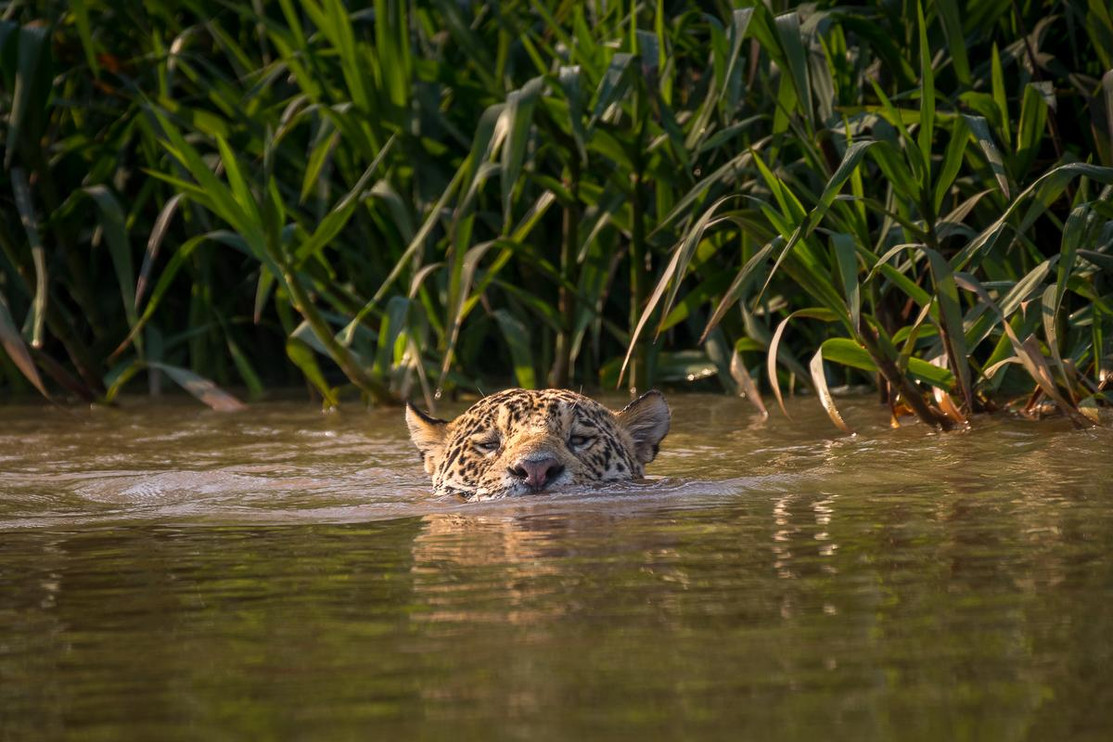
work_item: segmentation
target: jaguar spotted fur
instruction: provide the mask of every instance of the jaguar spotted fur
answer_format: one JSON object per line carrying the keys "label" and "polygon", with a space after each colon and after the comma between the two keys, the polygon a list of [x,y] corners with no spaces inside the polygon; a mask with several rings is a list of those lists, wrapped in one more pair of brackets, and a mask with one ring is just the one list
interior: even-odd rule
{"label": "jaguar spotted fur", "polygon": [[670,409],[659,391],[648,392],[616,412],[581,394],[561,389],[533,390],[509,389],[484,397],[452,421],[437,419],[408,404],[406,414],[408,427],[437,495],[458,495],[470,500],[494,499],[643,477],[644,466],[653,460],[670,426]]}

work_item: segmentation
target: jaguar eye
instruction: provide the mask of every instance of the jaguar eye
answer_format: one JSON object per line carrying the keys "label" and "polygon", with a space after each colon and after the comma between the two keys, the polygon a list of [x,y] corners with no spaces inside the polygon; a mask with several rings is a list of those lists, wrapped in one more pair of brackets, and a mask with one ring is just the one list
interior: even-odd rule
{"label": "jaguar eye", "polygon": [[487,438],[473,441],[473,445],[478,452],[485,454],[493,453],[499,448],[500,442],[498,438]]}
{"label": "jaguar eye", "polygon": [[581,449],[587,447],[594,439],[594,437],[585,435],[574,435],[569,438],[569,445],[575,449]]}

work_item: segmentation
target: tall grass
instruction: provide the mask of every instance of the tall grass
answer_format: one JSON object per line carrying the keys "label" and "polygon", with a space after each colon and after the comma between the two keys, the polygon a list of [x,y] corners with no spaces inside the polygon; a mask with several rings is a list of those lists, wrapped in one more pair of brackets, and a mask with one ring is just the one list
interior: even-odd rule
{"label": "tall grass", "polygon": [[5,177],[0,192],[0,385],[107,402],[143,376],[155,392],[166,377],[218,407],[239,404],[219,387],[242,386],[252,398],[301,379],[331,406],[349,389],[374,403],[500,383],[643,387],[713,378],[726,390],[746,393],[764,410],[760,388],[782,397],[800,384],[813,389],[842,428],[830,384],[873,382],[892,409],[944,428],[965,422],[973,413],[1016,399],[1028,410],[1052,403],[1083,426],[1108,402],[1113,163],[1113,17],[1103,2],[808,4],[793,8],[755,3],[510,1],[499,3],[285,0],[275,3],[108,3],[84,0],[52,7],[10,5],[0,28]]}

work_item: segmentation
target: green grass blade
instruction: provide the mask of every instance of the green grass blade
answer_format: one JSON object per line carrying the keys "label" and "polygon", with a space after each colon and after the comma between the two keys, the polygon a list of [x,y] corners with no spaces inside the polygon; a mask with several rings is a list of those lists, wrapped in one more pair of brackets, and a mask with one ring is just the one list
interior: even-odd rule
{"label": "green grass blade", "polygon": [[[997,304],[1000,317],[1009,319],[1029,301],[1035,298],[1036,294],[1040,293],[1043,282],[1050,270],[1051,261],[1047,260],[1040,263],[1019,281],[1015,283]],[[971,324],[966,335],[967,348],[972,352],[997,326],[999,319],[997,313],[985,311],[990,307],[984,303],[977,305],[971,313],[971,317],[978,311],[985,313]],[[974,277],[967,274],[960,274],[968,281],[975,281]]]}
{"label": "green grass blade", "polygon": [[405,110],[408,104],[412,86],[411,79],[413,63],[407,8],[408,4],[391,0],[375,0],[375,48],[373,53],[378,57],[384,84],[389,99],[396,109]]}
{"label": "green grass blade", "polygon": [[[758,295],[763,295],[783,262],[799,242],[808,238],[826,214],[838,193],[860,163],[862,158],[868,150],[880,142],[874,141],[863,141],[852,144],[847,150],[838,168],[826,184],[818,202],[807,215],[802,224],[793,232],[784,249],[778,256],[766,279],[765,283]],[[758,161],[759,169],[763,165]],[[788,192],[786,187],[783,191]]]}
{"label": "green grass blade", "polygon": [[1089,427],[1092,423],[1089,419],[1078,413],[1075,405],[1061,395],[1055,383],[1035,336],[1030,336],[1022,343],[999,306],[992,299],[982,285],[968,276],[956,276],[956,282],[965,289],[974,293],[998,315],[1006,337],[1018,360],[1043,393],[1057,405],[1072,421],[1077,427]]}
{"label": "green grass blade", "polygon": [[1056,286],[1052,285],[1046,287],[1041,296],[1041,311],[1047,346],[1050,351],[1054,365],[1058,369],[1060,376],[1067,385],[1073,396],[1073,386],[1070,382],[1071,378],[1063,361],[1060,345],[1060,339],[1058,329],[1058,314],[1055,302]]}
{"label": "green grass blade", "polygon": [[790,11],[774,18],[778,39],[795,90],[801,113],[814,129],[816,124],[811,99],[810,75],[807,62],[807,53],[804,47],[799,17],[796,11]]}
{"label": "green grass blade", "polygon": [[584,123],[584,108],[582,86],[583,75],[582,70],[579,66],[561,66],[558,72],[558,82],[568,105],[568,112],[571,131],[582,163],[587,163],[586,134]]}
{"label": "green grass blade", "polygon": [[300,268],[309,261],[319,256],[346,225],[362,202],[373,177],[391,150],[396,139],[393,135],[386,143],[355,184],[342,200],[333,207],[313,232],[295,251],[294,265]]}
{"label": "green grass blade", "polygon": [[522,388],[529,389],[537,389],[537,378],[533,363],[533,354],[530,347],[530,333],[525,324],[506,309],[498,309],[493,314],[501,330],[510,350],[517,384]]}
{"label": "green grass blade", "polygon": [[26,174],[21,167],[15,167],[10,170],[14,200],[31,249],[35,275],[35,288],[32,306],[32,326],[31,341],[32,347],[41,348],[43,344],[43,333],[48,301],[48,272],[44,248]]}
{"label": "green grass blade", "polygon": [[1048,99],[1054,100],[1051,91],[1039,83],[1030,83],[1024,87],[1017,137],[1017,148],[1014,173],[1019,181],[1030,170],[1038,155],[1047,125],[1048,113]]}
{"label": "green grass blade", "polygon": [[951,368],[956,372],[966,412],[975,410],[972,388],[969,362],[958,292],[953,271],[945,258],[936,251],[925,247],[923,249],[928,258],[933,281],[935,298],[940,308],[941,332]]}
{"label": "green grass blade", "polygon": [[24,150],[23,165],[34,166],[38,155],[42,131],[45,124],[45,113],[52,90],[50,25],[28,25],[19,28],[16,66],[10,111],[7,118],[6,149],[4,164],[5,169],[11,169],[17,150]]}
{"label": "green grass blade", "polygon": [[309,155],[300,193],[299,202],[304,203],[315,189],[320,188],[322,172],[341,140],[341,133],[328,119],[324,119],[317,134]]}
{"label": "green grass blade", "polygon": [[200,235],[188,240],[176,251],[160,274],[142,313],[131,327],[129,334],[109,356],[107,360],[111,362],[118,358],[127,347],[134,341],[138,334],[154,315],[160,305],[163,298],[171,288],[174,280],[181,268],[199,246],[206,241],[211,240],[229,244],[239,243],[243,247],[243,241],[233,233],[225,231],[218,231]]}
{"label": "green grass blade", "polygon": [[949,142],[943,158],[942,165],[935,183],[933,202],[933,215],[940,215],[944,199],[955,185],[955,180],[959,173],[962,166],[970,133],[962,117],[956,117],[953,121]]}
{"label": "green grass blade", "polygon": [[1010,199],[1010,188],[1008,176],[1001,154],[993,140],[988,124],[984,118],[976,116],[962,116],[973,135],[976,142],[986,158],[993,172],[999,187],[1006,200]]}
{"label": "green grass blade", "polygon": [[1005,147],[1011,149],[1012,127],[1009,112],[1003,72],[1000,56],[996,43],[994,42],[990,59],[991,63],[991,82],[992,96],[999,112],[1001,133]]}
{"label": "green grass blade", "polygon": [[[671,309],[682,281],[687,272],[693,252],[707,229],[729,220],[725,218],[714,218],[717,207],[729,201],[732,197],[724,197],[707,210],[686,234],[679,245],[674,248],[672,258],[662,274],[652,294],[646,303],[632,334],[622,366],[619,373],[619,380],[625,377],[626,370],[635,350],[636,344],[662,298],[668,292],[660,314],[663,321]],[[662,329],[659,324],[658,333]]]}
{"label": "green grass blade", "polygon": [[0,346],[19,370],[43,396],[49,398],[48,394],[28,349],[10,313],[8,302],[2,291],[0,291]]}
{"label": "green grass blade", "polygon": [[935,121],[936,93],[931,60],[931,50],[928,43],[927,26],[924,15],[922,0],[917,0],[917,19],[918,25],[921,81],[920,90],[920,126],[918,134],[918,143],[924,166],[923,190],[930,188],[931,178],[931,160]]}
{"label": "green grass blade", "polygon": [[1053,303],[1053,314],[1057,315],[1070,278],[1074,269],[1077,252],[1082,245],[1085,237],[1091,211],[1088,205],[1081,205],[1073,209],[1065,222],[1062,234]]}
{"label": "green grass blade", "polygon": [[164,205],[160,211],[151,230],[136,286],[134,298],[136,312],[145,295],[151,272],[174,215],[177,211],[184,194],[179,193],[172,196]]}
{"label": "green grass blade", "polygon": [[750,285],[750,282],[758,277],[757,271],[762,268],[772,253],[785,243],[783,237],[777,236],[757,251],[743,266],[719,302],[705,326],[700,341],[704,341],[712,329],[717,326],[730,308],[739,300]]}
{"label": "green grass blade", "polygon": [[100,224],[111,255],[127,319],[130,327],[135,327],[138,320],[136,305],[134,266],[123,211],[115,195],[104,186],[97,185],[86,188],[85,192],[96,203],[100,216]]}
{"label": "green grass blade", "polygon": [[443,217],[444,209],[457,190],[466,175],[468,165],[465,162],[431,208],[425,220],[389,273],[383,281],[370,302],[356,314],[352,321],[354,323],[358,321],[383,299],[389,289],[406,268],[410,267],[414,257],[425,244],[426,240],[439,220]]}
{"label": "green grass blade", "polygon": [[495,241],[490,241],[474,246],[466,252],[461,262],[460,274],[456,279],[457,287],[452,297],[446,324],[448,331],[448,342],[443,357],[441,372],[441,385],[447,376],[459,338],[461,327],[469,312],[469,296],[480,262],[493,247],[505,245]]}
{"label": "green grass blade", "polygon": [[[413,303],[407,296],[394,296],[387,302],[378,333],[378,345],[375,363],[375,370],[380,375],[385,375],[392,369],[394,350],[399,336],[409,324],[408,317]],[[346,344],[350,344],[355,333],[346,336],[342,335],[342,339]]]}
{"label": "green grass blade", "polygon": [[628,72],[634,59],[634,55],[627,53],[616,53],[612,60],[598,87],[594,109],[587,129],[594,129],[598,121],[604,118],[608,111],[625,93],[630,86],[630,76]]}
{"label": "green grass blade", "polygon": [[253,401],[262,397],[264,393],[264,386],[248,354],[243,351],[233,337],[227,322],[222,315],[218,313],[217,317],[220,323],[227,348],[239,375],[248,389],[248,397]]}
{"label": "green grass blade", "polygon": [[[875,149],[874,157],[882,167],[889,165],[891,172],[897,172],[896,167],[906,170],[910,168],[912,176],[896,177],[890,175],[891,186],[901,192],[911,193],[930,181],[930,172],[920,147],[905,146],[904,155],[909,163],[906,167],[899,159],[900,153],[892,145]],[[876,82],[872,82],[873,93],[881,100],[885,119],[897,129],[901,141],[911,145],[914,141],[907,128],[903,110],[895,107]]]}
{"label": "green grass blade", "polygon": [[745,167],[756,157],[758,152],[770,141],[771,137],[764,137],[747,150],[732,157],[722,165],[700,180],[679,199],[668,213],[658,223],[650,237],[673,225],[677,220],[689,213],[694,205],[708,194],[715,185],[724,182],[729,182],[741,175]]}
{"label": "green grass blade", "polygon": [[508,96],[503,115],[508,132],[502,150],[502,160],[501,185],[504,222],[504,234],[508,233],[513,218],[512,199],[523,165],[533,117],[533,111],[543,86],[543,78],[537,77],[532,79],[518,90],[511,92]]}
{"label": "green grass blade", "polygon": [[99,77],[100,71],[89,15],[89,11],[86,0],[71,0],[71,8],[87,62],[95,77]]}
{"label": "green grass blade", "polygon": [[107,404],[112,404],[116,398],[130,380],[146,367],[146,362],[139,358],[135,358],[123,364],[116,366],[107,373],[104,380],[106,388],[104,400]]}
{"label": "green grass blade", "polygon": [[949,54],[958,82],[963,86],[971,86],[971,74],[967,51],[967,42],[963,31],[962,18],[958,3],[954,0],[935,0],[935,6],[939,14],[946,35]]}
{"label": "green grass blade", "polygon": [[1020,231],[1025,231],[1047,206],[1060,196],[1067,185],[1074,177],[1083,176],[1108,185],[1113,184],[1113,167],[1105,167],[1083,163],[1070,163],[1056,167],[1039,177],[1013,200],[1003,214],[979,234],[950,261],[956,270],[963,269],[992,248],[1005,226],[1017,211],[1031,198],[1035,201],[1021,222]]}
{"label": "green grass blade", "polygon": [[[820,345],[825,360],[865,371],[871,374],[879,373],[877,364],[865,347],[850,338],[829,338]],[[909,359],[907,371],[909,377],[947,392],[954,387],[955,377],[949,370],[934,365],[921,359],[913,357]]]}
{"label": "green grass blade", "polygon": [[850,315],[850,324],[857,332],[860,327],[861,308],[860,285],[858,279],[858,264],[856,243],[852,235],[842,233],[831,234],[831,245],[836,257],[836,263],[846,305]]}

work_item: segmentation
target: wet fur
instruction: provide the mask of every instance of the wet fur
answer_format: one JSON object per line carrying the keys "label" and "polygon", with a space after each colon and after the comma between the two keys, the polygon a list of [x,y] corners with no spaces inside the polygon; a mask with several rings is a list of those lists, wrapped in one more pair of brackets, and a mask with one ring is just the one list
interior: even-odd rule
{"label": "wet fur", "polygon": [[[619,411],[613,411],[585,396],[566,390],[533,390],[511,389],[484,397],[456,419],[447,421],[433,417],[409,404],[405,417],[411,434],[437,495],[456,495],[476,500],[522,495],[534,492],[511,473],[517,463],[525,459],[552,458],[561,468],[561,474],[545,484],[545,491],[643,477],[644,465],[653,460],[669,427],[670,411],[660,392],[650,391]],[[477,445],[497,441],[497,449],[486,451]],[[573,445],[587,438],[589,444]]]}

